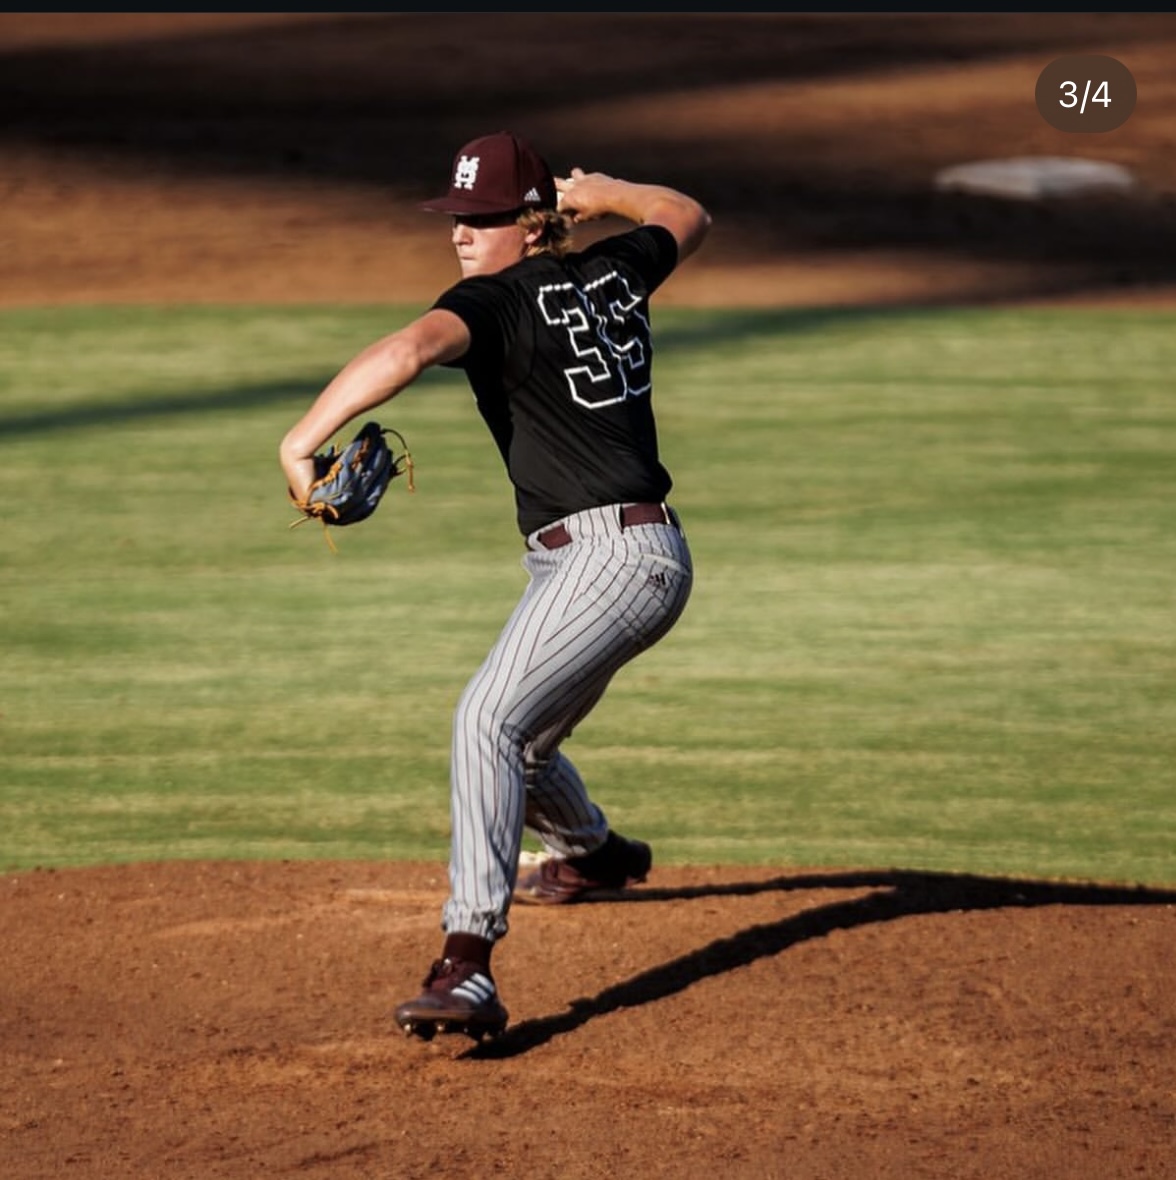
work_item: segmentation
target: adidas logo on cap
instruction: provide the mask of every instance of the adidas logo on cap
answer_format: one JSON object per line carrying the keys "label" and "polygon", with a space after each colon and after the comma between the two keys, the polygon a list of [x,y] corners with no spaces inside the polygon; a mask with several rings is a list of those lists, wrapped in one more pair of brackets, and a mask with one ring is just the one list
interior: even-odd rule
{"label": "adidas logo on cap", "polygon": [[539,203],[542,199],[538,191],[535,187],[531,187],[524,196],[524,203]]}

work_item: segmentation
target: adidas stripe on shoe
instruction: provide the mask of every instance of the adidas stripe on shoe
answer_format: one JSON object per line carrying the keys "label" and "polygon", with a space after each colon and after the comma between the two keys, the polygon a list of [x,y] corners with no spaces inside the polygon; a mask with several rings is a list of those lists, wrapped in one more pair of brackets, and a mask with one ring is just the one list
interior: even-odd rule
{"label": "adidas stripe on shoe", "polygon": [[498,997],[497,989],[491,976],[476,964],[461,960],[443,959],[435,962],[424,982],[424,991],[415,999],[402,1004],[396,1009],[395,1020],[407,1035],[416,1035],[428,1040],[438,1032],[462,1032],[478,1040],[486,1036],[498,1036],[506,1027],[508,1015]]}

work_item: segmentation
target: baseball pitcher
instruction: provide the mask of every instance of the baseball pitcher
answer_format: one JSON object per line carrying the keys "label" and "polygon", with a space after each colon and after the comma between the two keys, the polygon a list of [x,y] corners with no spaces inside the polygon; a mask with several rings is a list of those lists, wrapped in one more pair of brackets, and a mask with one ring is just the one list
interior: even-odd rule
{"label": "baseball pitcher", "polygon": [[[394,1018],[405,1032],[429,1039],[438,1031],[463,1033],[477,1040],[501,1033],[509,1020],[491,973],[491,952],[507,933],[511,901],[563,904],[644,882],[652,866],[651,848],[614,832],[560,745],[598,702],[617,670],[668,633],[687,604],[693,577],[692,556],[677,512],[667,504],[672,479],[660,460],[654,413],[649,301],[656,289],[702,244],[711,218],[699,202],[673,189],[574,169],[558,179],[529,142],[501,131],[467,143],[454,158],[448,191],[422,208],[451,217],[451,238],[462,276],[421,317],[363,349],[335,376],[280,443],[280,460],[293,500],[303,502],[316,478],[315,454],[344,425],[397,395],[431,365],[463,369],[512,484],[529,583],[490,652],[459,697],[452,728],[450,890],[440,917],[445,941],[419,996],[398,1006]],[[573,225],[613,215],[632,225],[577,252],[572,249]],[[520,845],[527,828],[541,839],[546,856],[520,880]]]}

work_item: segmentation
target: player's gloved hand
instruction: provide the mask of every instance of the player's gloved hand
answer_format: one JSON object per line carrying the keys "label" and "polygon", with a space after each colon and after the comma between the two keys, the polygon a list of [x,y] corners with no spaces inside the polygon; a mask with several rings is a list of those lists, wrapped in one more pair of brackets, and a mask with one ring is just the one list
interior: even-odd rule
{"label": "player's gloved hand", "polygon": [[[296,497],[292,490],[288,489],[289,498],[302,515],[290,527],[298,525],[309,519],[318,519],[326,526],[346,526],[366,519],[374,512],[392,480],[404,472],[408,473],[408,490],[415,490],[413,461],[403,437],[396,431],[369,421],[340,453],[334,446],[327,453],[314,455],[315,478],[302,498]],[[394,435],[404,449],[400,456],[394,455],[385,438],[388,433]]]}

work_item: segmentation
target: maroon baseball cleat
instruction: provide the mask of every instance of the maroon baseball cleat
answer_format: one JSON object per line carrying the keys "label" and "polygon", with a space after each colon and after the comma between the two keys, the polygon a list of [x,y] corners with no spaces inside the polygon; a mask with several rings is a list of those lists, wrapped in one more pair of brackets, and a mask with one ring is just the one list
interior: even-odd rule
{"label": "maroon baseball cleat", "polygon": [[585,856],[567,858],[549,857],[517,883],[514,895],[516,900],[526,903],[545,904],[565,904],[583,900],[591,900],[601,894],[614,892],[645,881],[652,866],[652,852],[650,846],[640,841],[630,840],[610,832],[605,844],[599,849]]}
{"label": "maroon baseball cleat", "polygon": [[430,1040],[438,1033],[463,1033],[477,1041],[502,1034],[508,1020],[508,1013],[500,1002],[494,981],[485,969],[464,960],[443,959],[434,962],[424,983],[424,991],[415,999],[402,1004],[396,1009],[395,1020],[407,1035]]}

